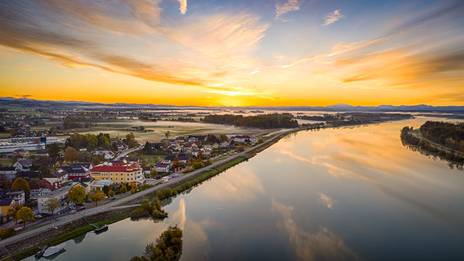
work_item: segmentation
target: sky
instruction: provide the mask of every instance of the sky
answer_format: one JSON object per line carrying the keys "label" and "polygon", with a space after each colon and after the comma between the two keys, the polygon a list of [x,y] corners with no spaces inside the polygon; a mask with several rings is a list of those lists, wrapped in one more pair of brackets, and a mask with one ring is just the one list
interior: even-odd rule
{"label": "sky", "polygon": [[464,105],[464,1],[428,0],[389,1],[283,0],[76,0],[22,0],[0,2],[0,96],[7,97],[116,103],[228,106],[318,106],[338,104],[366,105],[401,104]]}

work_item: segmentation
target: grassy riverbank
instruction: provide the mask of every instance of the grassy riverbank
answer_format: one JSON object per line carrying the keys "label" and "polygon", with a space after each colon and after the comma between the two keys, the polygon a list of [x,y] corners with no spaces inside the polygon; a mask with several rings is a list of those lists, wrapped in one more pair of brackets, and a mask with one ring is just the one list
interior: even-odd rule
{"label": "grassy riverbank", "polygon": [[[2,253],[2,258],[0,261],[9,260],[20,260],[29,256],[33,255],[40,250],[43,246],[50,245],[55,245],[77,237],[95,229],[89,224],[92,223],[97,225],[110,224],[125,219],[129,217],[131,209],[114,210],[92,216],[64,225],[55,230],[50,230],[45,234],[25,239],[10,245],[6,247],[7,253]],[[286,135],[284,134],[244,154],[213,168],[204,171],[190,178],[171,185],[172,186],[157,191],[149,197],[157,196],[161,199],[166,200],[181,193],[189,190],[209,179],[236,165],[253,157],[259,152],[264,150],[279,140]]]}
{"label": "grassy riverbank", "polygon": [[45,234],[29,238],[8,246],[5,249],[9,252],[2,257],[1,261],[14,260],[21,260],[35,254],[45,246],[55,245],[77,237],[95,229],[91,224],[94,224],[98,226],[110,224],[121,220],[127,218],[130,212],[130,209],[125,209],[123,210],[111,211],[99,214],[62,226],[55,230],[51,229]]}

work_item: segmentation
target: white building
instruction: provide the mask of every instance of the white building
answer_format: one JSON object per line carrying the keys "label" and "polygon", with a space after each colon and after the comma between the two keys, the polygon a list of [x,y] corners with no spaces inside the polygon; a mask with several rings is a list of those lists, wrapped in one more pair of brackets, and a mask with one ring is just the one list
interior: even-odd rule
{"label": "white building", "polygon": [[60,203],[58,208],[53,212],[56,213],[66,208],[68,204],[67,203],[68,192],[72,186],[68,186],[46,193],[38,197],[37,202],[38,208],[38,212],[41,214],[53,214],[53,213],[51,213],[47,206],[47,202],[52,199],[56,199]]}

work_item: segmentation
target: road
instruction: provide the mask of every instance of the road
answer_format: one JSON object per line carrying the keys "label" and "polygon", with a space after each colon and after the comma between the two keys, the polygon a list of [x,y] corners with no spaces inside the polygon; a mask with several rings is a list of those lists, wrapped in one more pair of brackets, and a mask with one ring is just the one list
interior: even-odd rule
{"label": "road", "polygon": [[128,149],[122,152],[113,159],[115,161],[119,160],[124,157],[133,152],[143,149],[144,145],[140,145],[140,146],[134,148]]}
{"label": "road", "polygon": [[[174,178],[166,182],[152,187],[140,192],[128,196],[123,198],[112,201],[103,205],[88,209],[69,215],[59,217],[53,222],[44,223],[44,225],[18,234],[0,241],[0,247],[5,247],[16,242],[38,235],[47,231],[54,226],[58,227],[80,219],[84,217],[90,216],[116,209],[127,207],[128,206],[121,206],[141,197],[149,195],[161,189],[166,188],[172,185],[180,183],[204,172],[212,169],[237,158],[243,156],[256,149],[267,145],[295,130],[288,130],[278,134],[262,143],[224,159],[213,163],[205,167],[191,172],[176,178]],[[129,153],[131,152],[125,151]]]}

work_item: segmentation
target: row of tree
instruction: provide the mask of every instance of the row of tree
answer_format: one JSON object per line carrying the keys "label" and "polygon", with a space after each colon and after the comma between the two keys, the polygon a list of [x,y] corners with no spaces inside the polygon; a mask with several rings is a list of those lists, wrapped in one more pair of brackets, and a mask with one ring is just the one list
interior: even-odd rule
{"label": "row of tree", "polygon": [[274,128],[298,128],[298,122],[294,118],[292,114],[288,113],[274,113],[272,114],[266,114],[250,116],[236,115],[229,114],[221,115],[209,115],[205,116],[202,120],[204,122],[210,123],[232,125],[240,127],[250,127],[267,129]]}
{"label": "row of tree", "polygon": [[75,134],[71,134],[69,138],[67,139],[65,143],[65,147],[71,146],[72,147],[79,150],[80,149],[87,149],[88,151],[92,151],[96,149],[96,148],[111,149],[111,143],[110,134],[100,133],[98,135],[90,134],[85,134],[73,133]]}
{"label": "row of tree", "polygon": [[450,168],[454,168],[463,169],[464,165],[464,158],[460,152],[460,154],[449,150],[444,150],[430,143],[428,140],[421,138],[413,133],[415,130],[411,127],[404,127],[401,132],[401,138],[403,145],[409,148],[414,151],[417,151],[424,155],[438,158],[444,160],[448,161]]}
{"label": "row of tree", "polygon": [[428,121],[419,128],[419,130],[422,136],[434,142],[455,150],[459,151],[464,153],[464,123],[456,123],[444,122]]}

